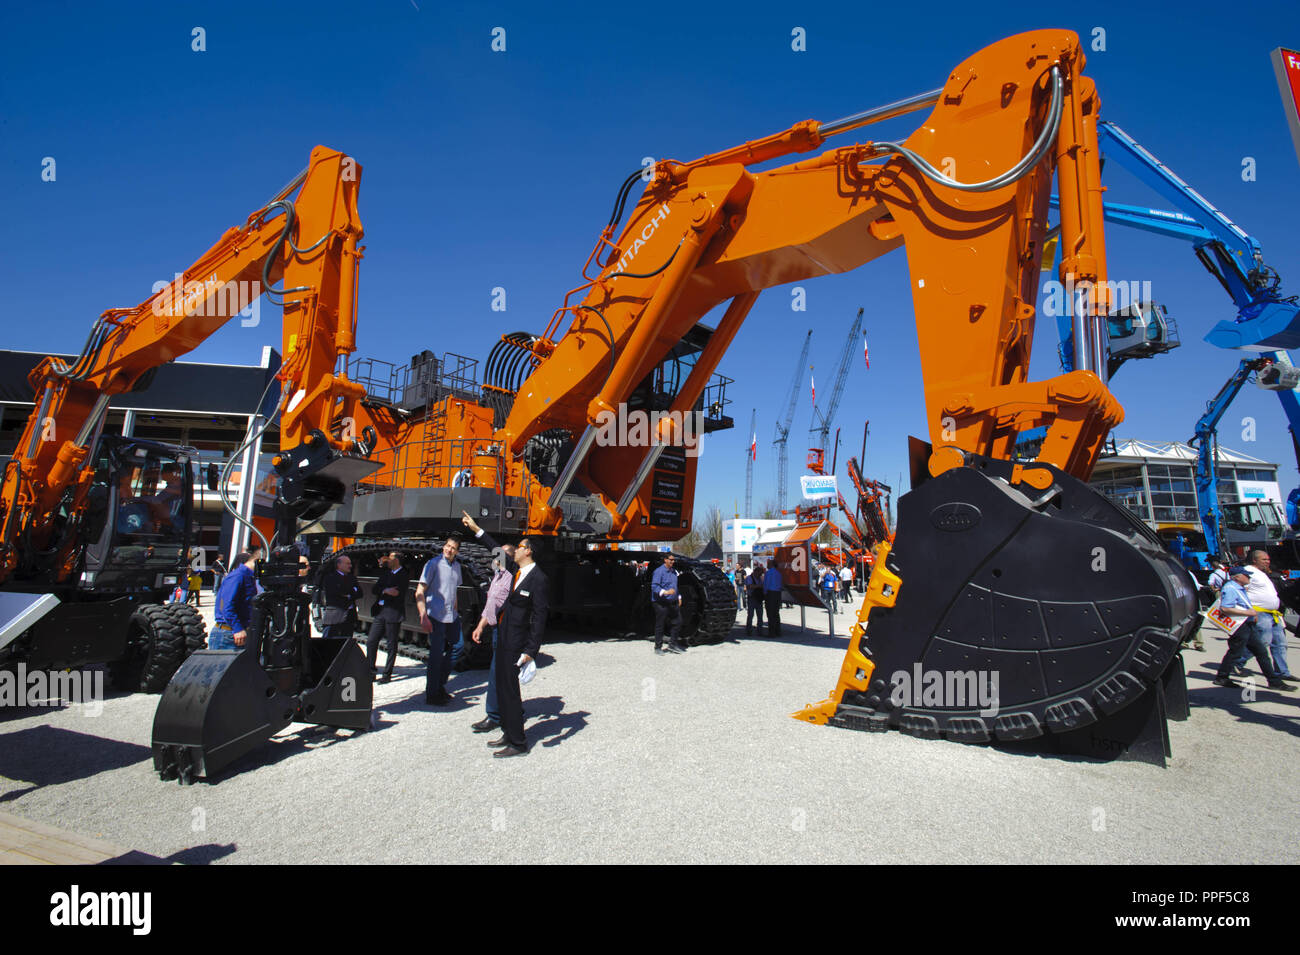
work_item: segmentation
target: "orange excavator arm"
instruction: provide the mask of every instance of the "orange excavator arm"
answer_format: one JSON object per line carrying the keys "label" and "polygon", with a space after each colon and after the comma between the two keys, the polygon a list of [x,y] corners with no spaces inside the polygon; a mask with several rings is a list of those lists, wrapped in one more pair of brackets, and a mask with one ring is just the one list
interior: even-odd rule
{"label": "orange excavator arm", "polygon": [[[61,501],[75,521],[83,510],[92,475],[88,464],[111,398],[144,385],[151,370],[192,350],[264,294],[283,307],[283,363],[278,373],[282,386],[281,445],[292,447],[318,431],[339,451],[351,451],[364,427],[356,428],[363,389],[335,372],[338,358],[354,351],[357,266],[363,232],[356,207],[361,166],[340,152],[317,146],[306,169],[239,227],[230,229],[191,266],[134,308],[109,309],[98,318],[82,352],[69,363],[52,357],[41,360],[29,377],[38,399],[4,476],[0,499],[4,522],[0,526],[0,582],[7,578],[19,561],[19,537],[37,547],[46,546]],[[60,580],[74,571],[77,543],[70,537],[62,543]],[[339,435],[338,421],[350,422]]]}
{"label": "orange excavator arm", "polygon": [[[517,455],[530,437],[552,429],[568,430],[577,440],[555,487],[532,487],[530,529],[554,532],[562,526],[564,496],[575,483],[597,495],[612,517],[612,538],[645,521],[650,508],[647,476],[665,446],[682,444],[681,427],[669,415],[660,420],[656,443],[639,456],[597,441],[601,427],[678,341],[713,307],[730,303],[669,411],[690,413],[761,289],[852,269],[903,245],[907,247],[932,451],[928,469],[933,476],[960,465],[965,451],[1007,458],[1020,430],[1045,425],[1050,429],[1040,459],[1079,477],[1088,475],[1108,431],[1122,419],[1122,411],[1095,370],[1079,370],[1036,383],[1028,379],[1038,277],[1054,172],[1062,199],[1062,239],[1076,288],[1106,288],[1096,138],[1097,97],[1075,34],[1049,29],[1008,38],[973,55],[953,71],[941,91],[833,123],[804,122],[782,133],[686,163],[662,161],[617,240],[608,227],[587,262],[596,271],[569,295],[533,348],[534,369],[518,392],[498,438]],[[752,165],[820,147],[832,136],[933,103],[933,112],[904,143],[868,142],[837,148],[791,164],[753,172]],[[1088,295],[1086,317],[1094,323],[1108,310],[1103,293]],[[553,339],[566,315],[572,320],[564,336]]]}

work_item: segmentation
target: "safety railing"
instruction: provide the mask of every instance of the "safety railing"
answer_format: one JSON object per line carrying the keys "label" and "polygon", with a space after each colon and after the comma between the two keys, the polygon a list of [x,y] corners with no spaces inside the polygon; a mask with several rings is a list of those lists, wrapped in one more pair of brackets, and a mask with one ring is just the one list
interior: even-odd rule
{"label": "safety railing", "polygon": [[482,439],[444,438],[425,438],[375,452],[371,459],[380,463],[381,467],[356,486],[357,494],[404,488],[484,488],[505,493],[505,468],[499,448],[484,445]]}
{"label": "safety railing", "polygon": [[477,376],[478,360],[454,353],[444,353],[441,360],[427,350],[413,357],[409,363],[400,365],[374,358],[351,358],[345,370],[349,379],[363,386],[370,397],[393,406],[411,409],[430,405],[449,395],[466,400],[479,401]]}

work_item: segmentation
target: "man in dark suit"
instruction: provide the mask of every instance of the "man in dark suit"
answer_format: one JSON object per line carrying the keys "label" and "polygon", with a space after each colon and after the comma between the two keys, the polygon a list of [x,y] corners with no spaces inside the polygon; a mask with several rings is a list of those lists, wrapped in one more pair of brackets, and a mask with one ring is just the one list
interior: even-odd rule
{"label": "man in dark suit", "polygon": [[533,560],[531,541],[525,537],[516,547],[515,560],[519,568],[500,614],[499,631],[499,665],[494,668],[498,701],[501,714],[502,736],[489,742],[489,746],[497,749],[493,756],[500,758],[527,754],[527,749],[519,677],[520,667],[534,661],[539,651],[548,611],[548,580]]}
{"label": "man in dark suit", "polygon": [[341,555],[335,559],[335,570],[326,574],[322,585],[325,609],[323,637],[351,637],[355,628],[355,602],[363,592],[352,571],[352,563],[349,556]]}
{"label": "man in dark suit", "polygon": [[402,622],[405,616],[405,602],[409,584],[409,571],[402,565],[400,552],[393,551],[379,559],[380,570],[371,592],[378,598],[372,610],[372,624],[369,632],[366,652],[373,680],[377,674],[377,655],[380,638],[386,635],[387,661],[384,674],[376,682],[387,683],[392,679]]}

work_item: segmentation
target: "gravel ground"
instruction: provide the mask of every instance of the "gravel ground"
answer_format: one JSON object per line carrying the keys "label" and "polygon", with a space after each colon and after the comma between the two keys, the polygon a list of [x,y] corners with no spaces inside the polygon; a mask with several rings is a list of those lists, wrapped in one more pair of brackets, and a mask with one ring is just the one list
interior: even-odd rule
{"label": "gravel ground", "polygon": [[657,657],[645,642],[554,640],[545,647],[537,679],[524,692],[532,750],[527,757],[498,761],[469,725],[481,717],[485,673],[452,674],[453,706],[435,711],[423,706],[423,668],[401,659],[394,683],[376,687],[376,729],[363,734],[317,727],[278,736],[216,784],[162,784],[153,773],[149,745],[156,696],[110,696],[97,718],[77,708],[0,711],[0,808],[50,825],[181,862],[296,863],[395,862],[780,862],[1183,863],[1300,862],[1294,801],[1300,777],[1295,752],[1300,700],[1263,689],[1253,704],[1209,683],[1224,642],[1210,639],[1207,653],[1187,652],[1192,719],[1169,725],[1174,755],[1169,768],[1016,754],[978,747],[811,726],[787,715],[828,695],[842,661],[847,614],[837,619],[837,637],[827,637],[825,614],[805,632],[790,626],[779,640],[745,638],[742,626],[731,643]]}

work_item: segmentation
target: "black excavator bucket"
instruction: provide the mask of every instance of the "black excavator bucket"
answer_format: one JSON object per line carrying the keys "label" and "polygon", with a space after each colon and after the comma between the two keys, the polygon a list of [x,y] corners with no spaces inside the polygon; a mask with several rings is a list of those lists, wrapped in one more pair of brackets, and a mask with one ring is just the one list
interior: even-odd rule
{"label": "black excavator bucket", "polygon": [[309,659],[305,672],[311,675],[310,688],[299,695],[300,705],[293,719],[303,722],[364,731],[370,727],[373,690],[370,669],[365,656],[358,644],[350,638],[312,639],[308,645]]}
{"label": "black excavator bucket", "polygon": [[880,546],[858,625],[853,628],[838,684],[828,700],[791,715],[808,721],[872,731],[894,728],[915,736],[970,742],[1015,742],[1044,737],[1053,751],[1163,763],[1168,751],[1165,696],[1170,691],[1177,708],[1185,698],[1181,665],[1171,669],[1183,638],[1196,625],[1198,609],[1195,582],[1145,525],[1081,481],[1047,464],[1015,464],[968,454],[965,465],[932,478],[901,498],[895,544]]}
{"label": "black excavator bucket", "polygon": [[301,668],[262,668],[254,651],[197,651],[182,665],[164,691],[155,716],[152,742],[155,768],[163,780],[176,779],[186,785],[200,777],[209,778],[295,721],[358,730],[369,729],[373,689],[368,664],[359,646],[351,639],[308,639],[305,665]]}
{"label": "black excavator bucket", "polygon": [[260,745],[291,722],[298,704],[291,696],[279,689],[258,663],[257,654],[251,650],[239,651],[204,650],[193,653],[181,666],[163,692],[155,715],[152,744],[155,769],[163,780],[176,779],[187,785],[199,777],[212,777],[230,763]]}

